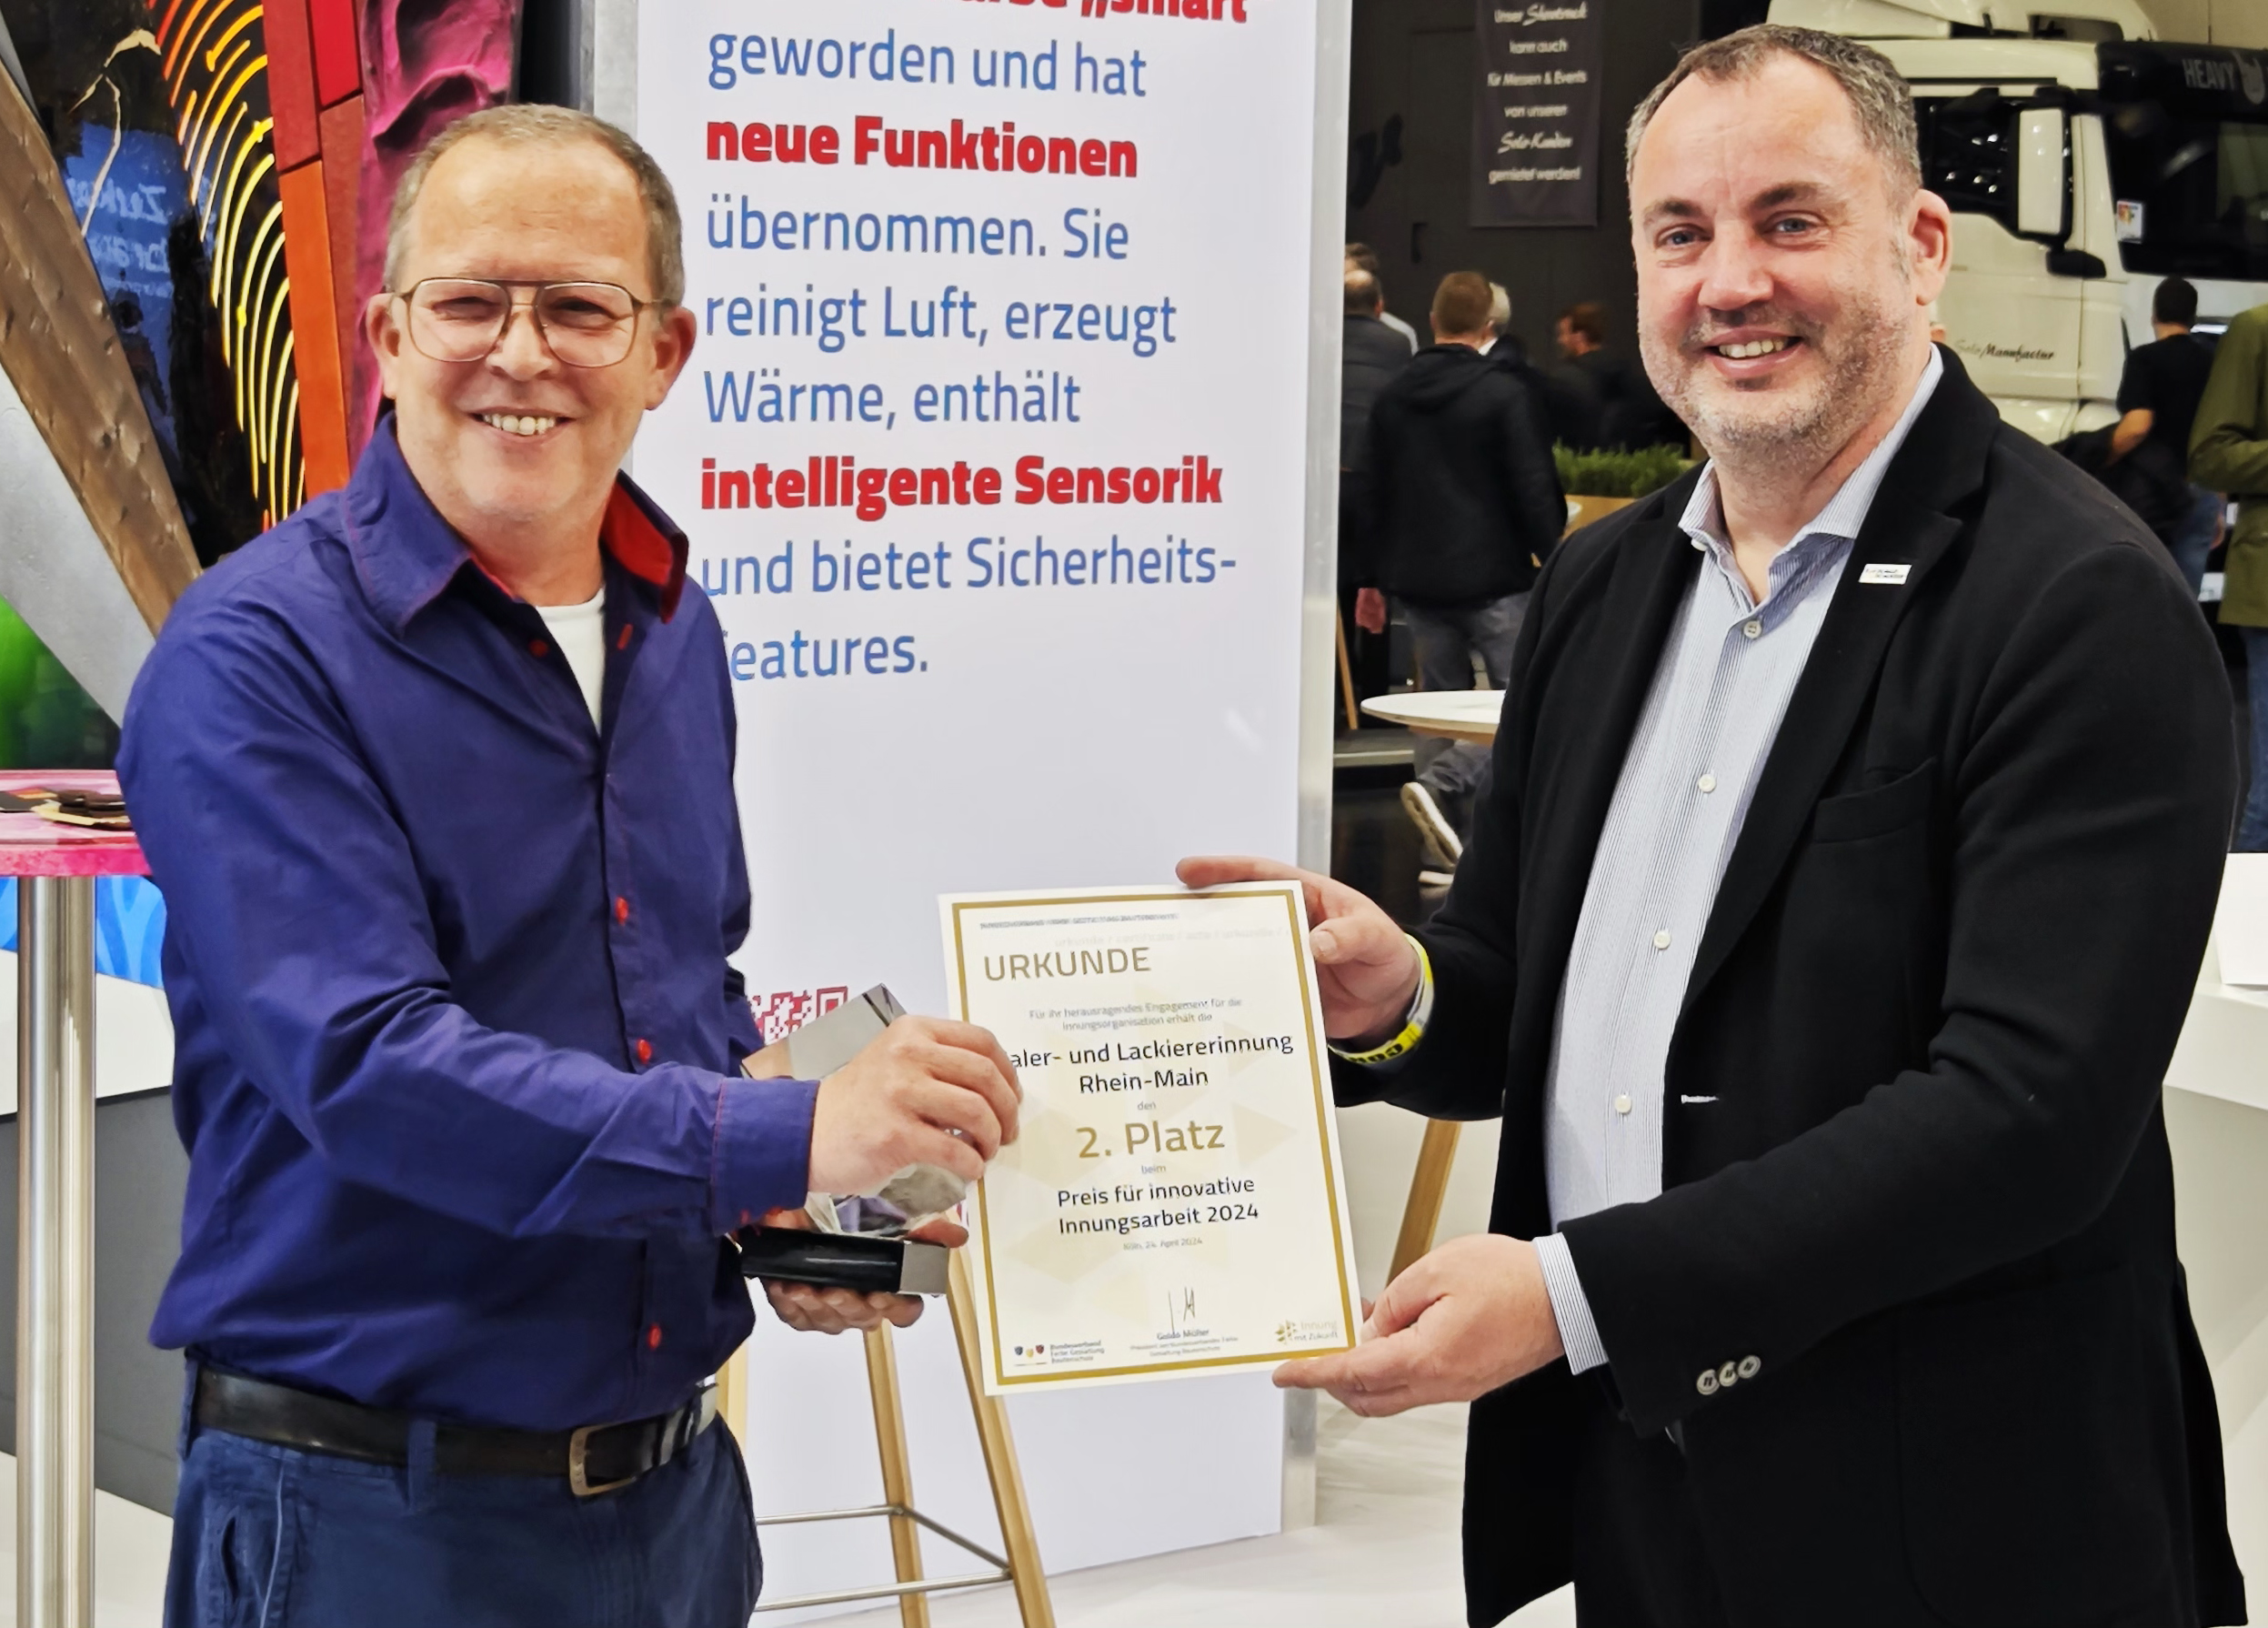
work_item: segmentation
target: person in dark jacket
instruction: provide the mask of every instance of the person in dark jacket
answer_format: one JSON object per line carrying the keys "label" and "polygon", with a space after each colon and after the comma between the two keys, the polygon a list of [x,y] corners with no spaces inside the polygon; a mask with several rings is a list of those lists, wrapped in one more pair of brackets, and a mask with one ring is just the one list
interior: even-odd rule
{"label": "person in dark jacket", "polygon": [[[1854,39],[1766,24],[1697,46],[1631,119],[1630,186],[1645,364],[1711,454],[1709,464],[1569,539],[1540,572],[1472,842],[1444,905],[1411,936],[1343,883],[1252,857],[1184,859],[1185,885],[1300,879],[1338,1098],[1499,1126],[1491,1226],[1410,1262],[1377,1298],[1358,1348],[1278,1371],[1369,1417],[1470,1401],[1464,1500],[1465,1622],[1485,1628],[1570,1581],[1586,1628],[2215,1628],[2246,1622],[2213,1385],[2180,1264],[2163,1089],[2220,895],[2235,781],[2223,666],[2161,547],[2133,518],[2002,417],[1927,327],[1962,219],[1923,186],[1910,90],[1893,63]],[[2230,482],[2238,460],[2212,457],[2218,369],[2197,416],[2201,477]]]}
{"label": "person in dark jacket", "polygon": [[[1491,688],[1506,688],[1514,645],[1535,573],[1564,526],[1565,505],[1532,395],[1518,377],[1481,355],[1490,337],[1490,286],[1480,273],[1459,272],[1443,278],[1431,307],[1434,343],[1418,353],[1375,402],[1370,427],[1374,538],[1380,584],[1402,603],[1416,645],[1421,688],[1472,688],[1476,656]],[[1403,800],[1444,869],[1452,868],[1461,851],[1460,826],[1489,763],[1480,747],[1429,739],[1419,744],[1419,777],[1404,789]]]}
{"label": "person in dark jacket", "polygon": [[1574,385],[1536,367],[1517,334],[1510,330],[1511,309],[1509,293],[1500,284],[1492,284],[1491,327],[1495,340],[1482,351],[1490,361],[1510,371],[1526,386],[1540,409],[1539,417],[1547,448],[1560,443],[1574,449],[1591,448],[1598,444],[1599,404],[1595,392]]}
{"label": "person in dark jacket", "polygon": [[1337,576],[1341,622],[1356,692],[1362,698],[1383,693],[1390,682],[1386,605],[1376,586],[1378,579],[1370,537],[1369,428],[1372,406],[1387,384],[1407,366],[1412,354],[1402,335],[1385,324],[1383,289],[1376,275],[1350,265],[1346,273],[1342,350],[1341,439],[1340,463],[1340,534]]}
{"label": "person in dark jacket", "polygon": [[2161,489],[2172,515],[2167,524],[2145,515],[2173,557],[2193,596],[2200,590],[2208,556],[2220,530],[2225,501],[2217,491],[2188,481],[2186,464],[2192,428],[2213,366],[2213,351],[2192,332],[2199,305],[2196,287],[2179,276],[2162,279],[2153,295],[2153,342],[2133,349],[2127,357],[2116,402],[2122,415],[2110,436],[2109,456],[2112,466],[2133,466],[2140,481]]}
{"label": "person in dark jacket", "polygon": [[1607,321],[1603,307],[1591,301],[1569,307],[1555,322],[1555,340],[1565,360],[1550,376],[1566,390],[1588,395],[1596,405],[1594,437],[1581,449],[1627,449],[1662,444],[1684,445],[1689,437],[1685,425],[1663,405],[1642,371],[1607,349]]}

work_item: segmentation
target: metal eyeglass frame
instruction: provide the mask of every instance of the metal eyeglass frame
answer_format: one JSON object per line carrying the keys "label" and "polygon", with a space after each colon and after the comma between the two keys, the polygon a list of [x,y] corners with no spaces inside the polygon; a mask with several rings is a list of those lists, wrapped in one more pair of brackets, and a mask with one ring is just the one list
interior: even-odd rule
{"label": "metal eyeglass frame", "polygon": [[[487,360],[507,341],[517,311],[526,309],[546,350],[563,367],[595,369],[617,366],[627,358],[636,344],[637,323],[646,309],[666,307],[673,303],[657,299],[642,300],[623,285],[587,278],[537,281],[484,278],[457,276],[438,276],[420,279],[404,290],[385,290],[392,297],[402,300],[409,308],[404,329],[413,347],[428,359],[451,366]],[[439,282],[471,284],[503,290],[507,309],[488,348],[477,357],[448,357],[435,356],[417,342],[415,296],[426,285]],[[614,289],[630,301],[631,308],[622,354],[607,362],[574,362],[559,353],[545,325],[538,304],[546,289],[580,286]],[[530,290],[525,302],[514,297],[515,290]]]}

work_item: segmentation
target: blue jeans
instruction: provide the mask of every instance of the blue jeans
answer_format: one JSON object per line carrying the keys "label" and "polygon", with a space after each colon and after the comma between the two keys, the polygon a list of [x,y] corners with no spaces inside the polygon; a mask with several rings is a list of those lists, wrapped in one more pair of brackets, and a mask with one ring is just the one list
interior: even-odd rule
{"label": "blue jeans", "polygon": [[[558,1479],[449,1476],[288,1450],[213,1431],[196,1433],[185,1453],[176,1500],[166,1613],[166,1628],[746,1628],[760,1586],[761,1568],[745,1467],[731,1432],[718,1422],[677,1459],[620,1491],[581,1501]],[[430,1427],[420,1427],[411,1451],[431,1463]]]}
{"label": "blue jeans", "polygon": [[2251,745],[2251,783],[2235,844],[2236,852],[2268,852],[2268,627],[2245,627],[2242,628],[2247,656]]}
{"label": "blue jeans", "polygon": [[[1427,691],[1474,688],[1473,656],[1479,656],[1490,687],[1502,691],[1508,685],[1512,656],[1530,599],[1527,591],[1465,607],[1426,607],[1403,602],[1404,617],[1413,637],[1420,687]],[[1422,737],[1415,747],[1416,778],[1440,800],[1450,803],[1450,818],[1462,824],[1460,812],[1486,779],[1491,755],[1488,747]]]}
{"label": "blue jeans", "polygon": [[2192,486],[2192,505],[2166,544],[2194,599],[2199,593],[2212,545],[2226,501],[2221,495],[2205,487]]}

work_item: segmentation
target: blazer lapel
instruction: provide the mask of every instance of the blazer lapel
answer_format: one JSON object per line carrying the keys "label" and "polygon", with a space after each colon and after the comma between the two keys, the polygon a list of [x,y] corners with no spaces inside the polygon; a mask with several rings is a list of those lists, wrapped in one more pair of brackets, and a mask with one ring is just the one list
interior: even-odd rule
{"label": "blazer lapel", "polygon": [[[1950,351],[1943,350],[1945,374],[1891,466],[1864,523],[1762,769],[1754,798],[1711,909],[1682,1007],[1689,1011],[1725,960],[1777,881],[1848,743],[1876,679],[1892,638],[1907,608],[1963,524],[1948,512],[1982,484],[1985,454],[2000,420],[1988,400],[1971,384]],[[1869,567],[1905,567],[1900,581],[1869,580]]]}

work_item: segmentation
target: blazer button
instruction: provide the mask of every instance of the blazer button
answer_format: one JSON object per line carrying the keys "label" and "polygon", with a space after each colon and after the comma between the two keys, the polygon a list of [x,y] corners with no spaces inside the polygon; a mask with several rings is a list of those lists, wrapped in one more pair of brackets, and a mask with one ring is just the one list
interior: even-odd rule
{"label": "blazer button", "polygon": [[[650,1062],[653,1055],[653,1049],[648,1039],[639,1038],[636,1043],[635,1051],[639,1063]],[[1731,1371],[1731,1365],[1728,1364],[1725,1372],[1730,1374]]]}
{"label": "blazer button", "polygon": [[1696,1389],[1703,1397],[1714,1394],[1721,1385],[1717,1370],[1710,1369],[1701,1372],[1696,1382]]}
{"label": "blazer button", "polygon": [[1759,1358],[1751,1354],[1741,1359],[1737,1366],[1737,1376],[1743,1381],[1754,1378],[1761,1370],[1761,1362]]}
{"label": "blazer button", "polygon": [[1730,1388],[1738,1382],[1739,1375],[1736,1362],[1728,1362],[1718,1370],[1718,1378],[1721,1388]]}

